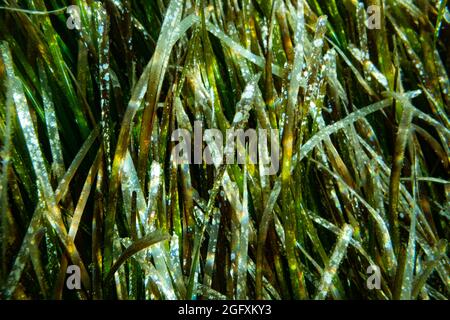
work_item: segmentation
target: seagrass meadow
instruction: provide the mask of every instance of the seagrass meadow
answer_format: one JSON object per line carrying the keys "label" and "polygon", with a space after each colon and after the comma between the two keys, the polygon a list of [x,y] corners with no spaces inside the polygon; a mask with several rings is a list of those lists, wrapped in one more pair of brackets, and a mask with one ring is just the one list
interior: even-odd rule
{"label": "seagrass meadow", "polygon": [[[450,15],[446,0],[168,0],[122,0],[88,1],[0,0],[0,299],[242,299],[394,299],[447,300],[450,296],[450,267],[448,253],[450,208],[449,155],[449,65]],[[257,154],[271,154],[278,167],[273,174],[265,174],[265,163],[250,161],[248,143],[237,138],[236,147],[248,161],[230,163],[216,161],[220,150],[211,152],[214,162],[176,163],[174,131],[195,132],[194,123],[223,134],[232,129],[274,131],[276,139],[258,140]],[[212,141],[202,141],[200,155]]]}

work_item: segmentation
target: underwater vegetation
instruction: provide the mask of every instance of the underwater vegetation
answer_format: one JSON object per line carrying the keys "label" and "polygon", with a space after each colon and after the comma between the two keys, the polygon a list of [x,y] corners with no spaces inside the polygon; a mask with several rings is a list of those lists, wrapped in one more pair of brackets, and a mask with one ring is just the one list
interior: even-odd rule
{"label": "underwater vegetation", "polygon": [[446,0],[75,0],[1,0],[0,11],[0,299],[396,299],[447,300],[450,296],[450,267],[447,247],[450,235],[449,124],[450,86],[449,82],[450,16]]}

